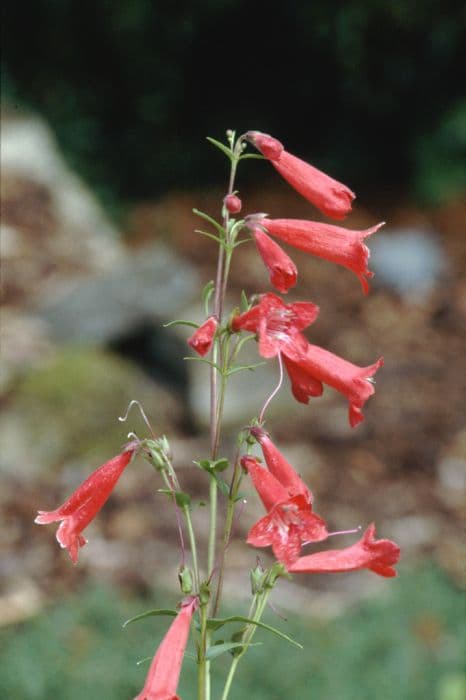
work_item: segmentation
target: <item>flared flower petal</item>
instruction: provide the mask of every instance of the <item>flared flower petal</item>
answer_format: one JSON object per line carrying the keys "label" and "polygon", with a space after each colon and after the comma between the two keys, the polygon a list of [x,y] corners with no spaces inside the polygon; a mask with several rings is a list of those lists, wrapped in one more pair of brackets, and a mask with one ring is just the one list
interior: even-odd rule
{"label": "flared flower petal", "polygon": [[287,488],[280,484],[278,479],[258,462],[256,458],[246,456],[241,459],[242,466],[247,470],[268,514],[254,524],[248,533],[247,542],[255,547],[263,547],[272,546],[275,557],[287,565],[292,563],[299,555],[301,547],[305,543],[320,541],[328,537],[328,532],[325,521],[312,511],[308,493],[296,495],[290,498]]}
{"label": "flared flower petal", "polygon": [[279,291],[283,293],[287,293],[289,289],[296,285],[297,277],[297,269],[295,264],[279,245],[272,240],[260,227],[256,226],[252,230],[257,249],[263,261],[269,272],[271,284]]}
{"label": "flared flower petal", "polygon": [[250,220],[262,226],[273,236],[294,247],[321,258],[331,261],[352,271],[358,276],[364,292],[367,294],[369,287],[367,279],[373,277],[373,273],[368,269],[368,263],[370,251],[363,241],[370,235],[379,230],[384,223],[380,223],[368,229],[360,231],[350,230],[341,227],[323,223],[304,220],[290,219],[258,219],[253,215]]}
{"label": "flared flower petal", "polygon": [[287,305],[278,296],[268,293],[261,296],[260,302],[248,311],[235,317],[232,322],[233,331],[247,330],[259,334],[259,352],[262,357],[268,358],[276,356],[280,352],[285,352],[291,357],[298,359],[307,351],[307,339],[299,332],[315,321],[319,312],[318,307],[310,302],[298,302]]}
{"label": "flared flower petal", "polygon": [[189,635],[192,616],[198,605],[198,600],[194,597],[188,597],[182,604],[179,612],[158,648],[151,665],[143,689],[133,700],[179,700],[176,693],[185,651]]}
{"label": "flared flower petal", "polygon": [[383,364],[383,357],[368,367],[359,367],[320,347],[308,344],[307,350],[303,359],[296,361],[284,355],[283,359],[291,381],[293,394],[297,400],[303,403],[308,403],[310,397],[320,395],[320,390],[322,383],[329,385],[347,397],[349,404],[349,423],[353,427],[364,420],[362,409],[368,398],[374,394],[375,390],[372,377]]}
{"label": "flared flower petal", "polygon": [[272,474],[286,489],[289,497],[293,497],[299,495],[304,496],[308,503],[312,503],[313,498],[311,492],[296,471],[274,444],[267,433],[261,428],[252,428],[251,433],[257,440],[261,446],[264,458],[268,468]]}
{"label": "flared flower petal", "polygon": [[375,525],[372,523],[358,542],[351,546],[340,550],[329,550],[301,557],[289,566],[288,570],[293,573],[334,573],[368,569],[384,577],[392,577],[397,575],[394,565],[399,561],[400,549],[397,544],[389,539],[375,540]]}
{"label": "flared flower petal", "polygon": [[91,474],[59,508],[53,511],[39,511],[34,523],[45,524],[56,521],[62,521],[57,531],[56,538],[62,548],[67,548],[72,562],[77,563],[79,548],[85,545],[87,541],[81,533],[98,513],[108,499],[122,473],[130,461],[134,453],[134,448],[127,450],[105,463]]}
{"label": "flared flower petal", "polygon": [[218,322],[215,316],[210,316],[187,340],[188,345],[202,357],[203,357],[210,351],[218,326]]}
{"label": "flared flower petal", "polygon": [[343,219],[350,211],[355,195],[348,187],[337,181],[311,165],[284,150],[282,144],[271,136],[254,131],[246,133],[246,138],[268,159],[279,173],[293,188],[314,205],[325,215],[338,220]]}

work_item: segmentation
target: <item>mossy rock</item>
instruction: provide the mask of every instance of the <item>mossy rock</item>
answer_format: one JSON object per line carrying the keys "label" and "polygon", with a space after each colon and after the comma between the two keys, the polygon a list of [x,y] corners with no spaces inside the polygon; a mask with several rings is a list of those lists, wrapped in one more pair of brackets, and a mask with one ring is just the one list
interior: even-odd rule
{"label": "mossy rock", "polygon": [[132,399],[138,399],[142,404],[158,435],[171,431],[181,419],[182,409],[177,399],[127,362],[110,353],[95,349],[75,348],[60,350],[49,364],[31,372],[20,382],[14,395],[5,408],[0,435],[2,439],[2,468],[10,473],[31,474],[59,467],[65,462],[86,459],[97,460],[117,453],[131,430],[144,437],[148,432],[137,410],[133,409],[127,423],[118,421]]}

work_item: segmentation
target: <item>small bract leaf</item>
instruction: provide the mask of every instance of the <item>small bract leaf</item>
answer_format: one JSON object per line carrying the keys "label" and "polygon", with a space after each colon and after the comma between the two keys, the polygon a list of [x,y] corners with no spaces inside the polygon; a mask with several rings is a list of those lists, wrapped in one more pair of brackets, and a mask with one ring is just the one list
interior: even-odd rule
{"label": "small bract leaf", "polygon": [[231,616],[227,618],[211,618],[207,620],[207,628],[214,630],[220,629],[223,625],[231,623],[240,622],[254,625],[268,631],[290,643],[292,645],[303,650],[303,646],[289,636],[277,629],[264,623],[242,616],[236,615],[238,616]]}
{"label": "small bract leaf", "polygon": [[206,315],[208,315],[208,313],[207,309],[210,298],[212,295],[215,289],[215,284],[213,280],[210,280],[204,287],[201,294],[202,301],[204,305],[206,308]]}
{"label": "small bract leaf", "polygon": [[215,146],[220,150],[231,160],[233,156],[233,155],[230,149],[222,143],[211,137],[206,137],[209,142]]}
{"label": "small bract leaf", "polygon": [[178,614],[176,610],[168,609],[152,609],[144,612],[125,621],[122,626],[124,628],[130,624],[137,621],[153,616],[172,616],[174,617]]}
{"label": "small bract leaf", "polygon": [[182,319],[178,319],[169,322],[163,325],[164,328],[167,328],[179,325],[184,325],[189,326],[195,328],[199,328],[199,324],[194,322]]}

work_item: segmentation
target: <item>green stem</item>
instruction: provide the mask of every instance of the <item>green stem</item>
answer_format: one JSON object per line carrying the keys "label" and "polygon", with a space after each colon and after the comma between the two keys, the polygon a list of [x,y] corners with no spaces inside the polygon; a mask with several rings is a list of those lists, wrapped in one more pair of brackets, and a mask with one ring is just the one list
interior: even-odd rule
{"label": "green stem", "polygon": [[209,494],[210,498],[210,524],[209,529],[208,552],[208,561],[207,566],[208,576],[211,576],[215,561],[216,539],[217,504],[218,502],[218,489],[217,482],[213,474],[210,478]]}
{"label": "green stem", "polygon": [[[227,700],[236,670],[240,660],[247,650],[249,645],[251,642],[257,628],[256,625],[248,625],[243,637],[242,641],[245,646],[232,661],[222,694],[221,700]],[[271,588],[265,588],[261,594],[255,598],[259,597],[254,615],[253,620],[259,622],[261,618],[271,591]]]}
{"label": "green stem", "polygon": [[197,551],[197,547],[191,516],[190,509],[188,505],[183,507],[183,512],[186,522],[190,544],[192,559],[194,573],[195,585],[195,590],[199,593],[199,587],[200,581],[198,564]]}
{"label": "green stem", "polygon": [[198,700],[209,700],[210,696],[210,680],[209,675],[210,665],[206,657],[207,645],[208,641],[207,636],[207,605],[202,603],[199,609],[200,623],[200,639],[198,653]]}

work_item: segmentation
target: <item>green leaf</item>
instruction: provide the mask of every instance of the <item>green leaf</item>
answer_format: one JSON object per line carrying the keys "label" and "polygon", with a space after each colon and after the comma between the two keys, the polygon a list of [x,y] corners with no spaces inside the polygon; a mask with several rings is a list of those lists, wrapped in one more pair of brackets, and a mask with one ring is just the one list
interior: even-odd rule
{"label": "green leaf", "polygon": [[222,240],[217,236],[208,232],[206,232],[200,229],[195,229],[195,233],[197,233],[207,237],[213,240],[223,247],[227,251],[228,247],[223,240]]}
{"label": "green leaf", "polygon": [[182,319],[178,319],[169,322],[165,324],[163,324],[163,327],[166,328],[172,327],[178,325],[184,325],[189,326],[195,328],[199,328],[199,324],[194,322]]}
{"label": "green leaf", "polygon": [[215,281],[211,280],[207,282],[202,291],[201,296],[205,309],[206,315],[208,315],[208,309],[209,301],[212,295],[215,290]]}
{"label": "green leaf", "polygon": [[204,212],[193,207],[193,213],[208,222],[215,227],[222,238],[226,237],[225,236],[225,231],[223,227],[214,219]]}
{"label": "green leaf", "polygon": [[211,474],[223,471],[227,469],[229,465],[229,460],[226,458],[220,458],[215,460],[211,460],[205,459],[197,461],[193,461],[197,466]]}
{"label": "green leaf", "polygon": [[211,137],[206,137],[209,142],[215,146],[220,150],[232,161],[233,155],[230,149],[222,143]]}
{"label": "green leaf", "polygon": [[225,653],[234,649],[256,646],[262,645],[260,643],[248,644],[232,642],[228,642],[226,643],[216,644],[212,646],[207,650],[206,657],[207,660],[211,660]]}
{"label": "green leaf", "polygon": [[259,154],[258,154],[247,153],[240,156],[239,160],[248,159],[252,159],[267,160],[265,157]]}
{"label": "green leaf", "polygon": [[217,483],[219,489],[224,496],[229,497],[230,493],[230,488],[229,484],[222,479],[214,472],[213,475]]}
{"label": "green leaf", "polygon": [[204,358],[192,356],[187,356],[182,359],[188,361],[196,361],[204,363],[214,368],[221,374],[222,374],[222,369],[220,366],[213,362]]}
{"label": "green leaf", "polygon": [[227,376],[229,376],[241,371],[246,370],[253,371],[258,367],[262,366],[266,364],[265,362],[261,362],[251,365],[239,365],[232,368],[227,371]]}
{"label": "green leaf", "polygon": [[257,626],[268,631],[298,648],[303,649],[302,645],[294,640],[289,636],[277,629],[264,623],[242,616],[237,615],[222,619],[220,618],[209,618],[207,621],[207,627],[213,630],[217,630],[226,624],[237,622],[240,622]]}
{"label": "green leaf", "polygon": [[125,621],[122,627],[124,628],[130,624],[137,621],[153,616],[170,616],[174,617],[179,613],[175,610],[169,609],[152,609],[144,612]]}

